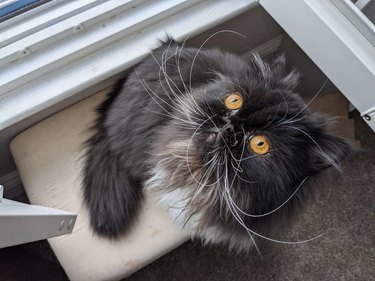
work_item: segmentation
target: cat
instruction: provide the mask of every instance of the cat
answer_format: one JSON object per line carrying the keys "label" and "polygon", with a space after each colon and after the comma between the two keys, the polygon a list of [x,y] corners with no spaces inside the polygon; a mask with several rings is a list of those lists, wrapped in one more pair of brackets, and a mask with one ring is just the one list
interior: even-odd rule
{"label": "cat", "polygon": [[133,68],[98,109],[99,116],[93,128],[93,135],[88,141],[83,173],[83,186],[84,202],[89,211],[92,229],[99,235],[114,239],[123,235],[135,221],[142,203],[143,189],[149,189],[167,210],[176,225],[189,231],[193,237],[201,238],[204,242],[228,245],[231,249],[248,250],[255,244],[255,237],[262,237],[274,241],[263,234],[284,220],[289,218],[312,189],[310,181],[329,167],[339,168],[340,164],[351,152],[350,142],[328,133],[330,122],[325,115],[311,112],[296,91],[300,77],[296,70],[287,73],[283,54],[268,63],[255,54],[248,60],[218,49],[199,49],[186,47],[168,37],[146,58]]}

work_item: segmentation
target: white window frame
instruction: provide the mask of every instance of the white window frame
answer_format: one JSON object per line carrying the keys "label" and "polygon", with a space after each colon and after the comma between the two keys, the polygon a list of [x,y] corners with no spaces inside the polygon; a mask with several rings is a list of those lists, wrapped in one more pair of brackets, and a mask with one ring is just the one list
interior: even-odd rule
{"label": "white window frame", "polygon": [[158,44],[158,40],[168,34],[179,40],[197,34],[233,17],[255,5],[255,0],[216,1],[212,0],[170,0],[156,1],[134,0],[83,0],[75,1],[55,0],[0,24],[0,130],[8,127],[71,97],[84,90],[105,80],[137,63],[144,57]]}
{"label": "white window frame", "polygon": [[[368,37],[351,22],[352,18],[349,18],[340,11],[334,3],[339,1],[333,0],[276,0],[258,0],[259,4],[270,14],[301,48],[317,65],[359,111],[361,115],[371,128],[375,131],[375,48]],[[366,31],[373,31],[372,23]]]}
{"label": "white window frame", "polygon": [[[369,41],[375,46],[375,27],[373,23],[362,13],[360,7],[364,8],[364,4],[365,3],[361,2],[354,4],[349,0],[330,0],[345,16],[367,39]],[[365,4],[369,4],[368,2]]]}

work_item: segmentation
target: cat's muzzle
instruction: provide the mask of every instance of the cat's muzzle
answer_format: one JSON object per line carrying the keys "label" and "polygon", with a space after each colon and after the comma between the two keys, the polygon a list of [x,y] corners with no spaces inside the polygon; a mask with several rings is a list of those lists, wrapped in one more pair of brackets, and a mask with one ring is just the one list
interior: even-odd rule
{"label": "cat's muzzle", "polygon": [[227,145],[232,147],[238,145],[239,141],[242,137],[240,135],[242,134],[236,133],[236,132],[233,125],[229,122],[228,122],[221,128],[220,133],[224,139]]}

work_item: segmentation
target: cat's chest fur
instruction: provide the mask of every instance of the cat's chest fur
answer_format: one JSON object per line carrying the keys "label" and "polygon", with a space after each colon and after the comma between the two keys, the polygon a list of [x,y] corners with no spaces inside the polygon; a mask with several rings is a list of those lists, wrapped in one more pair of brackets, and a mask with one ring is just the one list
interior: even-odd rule
{"label": "cat's chest fur", "polygon": [[[223,227],[219,224],[212,226],[204,226],[204,219],[210,211],[208,206],[192,214],[189,205],[190,192],[189,191],[189,186],[176,186],[172,189],[167,190],[163,188],[166,184],[166,179],[170,178],[169,172],[160,165],[157,165],[151,170],[149,179],[145,183],[145,189],[149,190],[155,197],[158,204],[164,208],[168,213],[174,224],[178,227],[185,230],[191,235],[192,239],[198,238],[207,244],[216,244],[225,243],[229,244],[229,248],[238,251],[245,250],[249,250],[254,244],[249,241],[250,238],[248,234],[244,232],[243,233]],[[187,185],[190,183],[187,179]]]}

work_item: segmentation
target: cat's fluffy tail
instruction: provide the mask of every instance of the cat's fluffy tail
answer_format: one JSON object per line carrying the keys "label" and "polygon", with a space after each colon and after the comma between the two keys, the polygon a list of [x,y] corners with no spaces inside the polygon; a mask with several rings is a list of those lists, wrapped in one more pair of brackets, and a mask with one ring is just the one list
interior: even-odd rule
{"label": "cat's fluffy tail", "polygon": [[136,215],[142,196],[141,189],[138,183],[127,174],[120,162],[119,156],[111,150],[104,130],[99,129],[91,139],[87,142],[88,146],[88,151],[86,155],[83,173],[83,189],[84,201],[89,210],[91,226],[97,234],[111,238],[117,238],[126,231]]}

